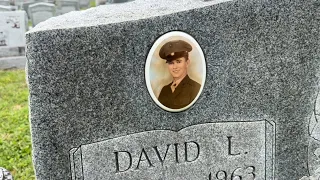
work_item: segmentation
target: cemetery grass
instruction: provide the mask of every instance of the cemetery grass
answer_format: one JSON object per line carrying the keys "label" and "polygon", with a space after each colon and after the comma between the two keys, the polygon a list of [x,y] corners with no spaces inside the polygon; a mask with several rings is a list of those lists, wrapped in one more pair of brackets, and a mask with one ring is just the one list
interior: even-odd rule
{"label": "cemetery grass", "polygon": [[25,71],[20,70],[16,71],[0,71],[0,141],[0,167],[4,167],[10,171],[15,179],[22,180],[28,180],[35,179],[31,157],[31,146],[30,129],[28,117],[28,93],[27,86],[25,80]]}
{"label": "cemetery grass", "polygon": [[96,2],[94,1],[90,1],[90,5],[91,7],[95,7],[96,6]]}

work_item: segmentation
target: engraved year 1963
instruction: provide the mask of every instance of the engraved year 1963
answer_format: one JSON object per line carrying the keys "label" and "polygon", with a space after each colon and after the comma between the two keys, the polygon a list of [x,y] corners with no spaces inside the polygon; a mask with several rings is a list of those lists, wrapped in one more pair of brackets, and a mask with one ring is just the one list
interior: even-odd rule
{"label": "engraved year 1963", "polygon": [[256,170],[254,166],[247,166],[243,168],[239,167],[234,170],[231,172],[227,172],[224,170],[220,170],[214,173],[211,172],[209,175],[208,180],[254,180],[256,176],[255,171]]}

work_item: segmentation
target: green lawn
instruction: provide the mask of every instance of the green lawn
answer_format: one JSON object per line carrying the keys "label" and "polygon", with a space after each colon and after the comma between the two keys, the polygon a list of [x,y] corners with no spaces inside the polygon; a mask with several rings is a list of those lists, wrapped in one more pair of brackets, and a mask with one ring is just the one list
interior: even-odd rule
{"label": "green lawn", "polygon": [[96,2],[94,1],[90,1],[90,5],[91,7],[95,7],[96,6]]}
{"label": "green lawn", "polygon": [[31,156],[31,145],[30,130],[28,116],[28,93],[27,86],[25,80],[25,71],[20,70],[18,71],[0,71],[0,167],[3,167],[9,170],[12,174],[15,180],[30,180],[35,179],[32,163]]}

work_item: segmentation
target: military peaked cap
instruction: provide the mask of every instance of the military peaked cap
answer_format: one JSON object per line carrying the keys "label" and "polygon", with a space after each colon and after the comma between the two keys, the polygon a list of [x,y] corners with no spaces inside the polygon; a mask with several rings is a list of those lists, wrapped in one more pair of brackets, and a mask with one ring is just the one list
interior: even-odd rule
{"label": "military peaked cap", "polygon": [[182,40],[176,40],[174,41],[170,41],[163,45],[159,52],[159,56],[163,59],[167,60],[168,61],[172,61],[172,60],[183,56],[185,52],[188,52],[192,51],[192,46],[188,43]]}

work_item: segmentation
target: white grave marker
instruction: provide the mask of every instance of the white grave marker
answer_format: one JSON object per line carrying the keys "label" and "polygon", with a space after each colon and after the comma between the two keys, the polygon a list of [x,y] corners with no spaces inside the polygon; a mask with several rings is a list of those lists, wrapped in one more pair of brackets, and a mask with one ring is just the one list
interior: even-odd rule
{"label": "white grave marker", "polygon": [[25,11],[10,11],[6,12],[0,12],[0,48],[7,47],[21,47],[25,46],[25,35],[27,24],[27,17]]}

